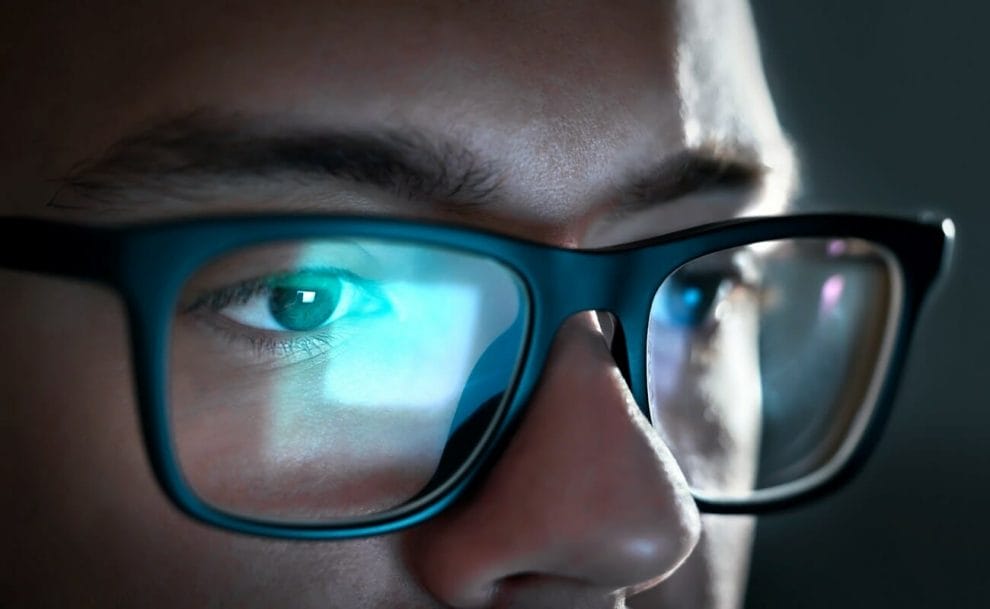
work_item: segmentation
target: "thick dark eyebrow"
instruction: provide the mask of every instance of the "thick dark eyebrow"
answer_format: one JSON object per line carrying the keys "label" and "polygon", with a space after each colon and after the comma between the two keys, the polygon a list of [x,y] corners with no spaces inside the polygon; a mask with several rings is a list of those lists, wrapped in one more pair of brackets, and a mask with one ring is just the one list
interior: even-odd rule
{"label": "thick dark eyebrow", "polygon": [[689,195],[703,194],[720,191],[751,192],[762,184],[772,168],[761,160],[759,154],[754,151],[721,147],[713,147],[709,149],[686,149],[674,154],[634,177],[629,183],[620,202],[621,211],[632,211],[659,203],[681,199]]}
{"label": "thick dark eyebrow", "polygon": [[[503,172],[464,147],[411,131],[389,130],[374,132],[324,130],[272,131],[256,122],[198,114],[160,122],[149,128],[116,142],[102,156],[79,163],[61,181],[61,186],[91,201],[115,203],[133,193],[173,192],[185,185],[221,184],[242,179],[307,178],[334,178],[370,185],[408,199],[471,205],[485,204],[497,199]],[[52,205],[60,206],[58,195]]]}
{"label": "thick dark eyebrow", "polygon": [[[149,128],[121,139],[100,156],[80,163],[60,181],[62,188],[48,204],[53,207],[75,207],[62,196],[67,191],[88,201],[112,205],[180,198],[183,191],[194,187],[197,191],[246,179],[304,178],[308,180],[334,178],[374,187],[406,199],[460,208],[479,206],[503,199],[502,185],[506,171],[481,155],[455,143],[410,130],[354,131],[298,129],[278,131],[255,121],[199,113],[156,123]],[[769,169],[750,154],[729,153],[723,147],[709,150],[682,150],[656,163],[647,171],[631,176],[620,188],[616,202],[623,211],[660,204],[703,191],[754,188]]]}

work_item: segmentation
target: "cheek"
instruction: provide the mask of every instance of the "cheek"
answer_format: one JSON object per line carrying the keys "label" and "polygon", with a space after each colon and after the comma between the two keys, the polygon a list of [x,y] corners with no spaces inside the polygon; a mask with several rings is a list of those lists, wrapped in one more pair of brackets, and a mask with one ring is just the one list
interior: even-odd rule
{"label": "cheek", "polygon": [[[454,411],[452,406],[421,413],[401,408],[376,412],[361,406],[341,403],[330,390],[323,390],[331,363],[316,361],[296,368],[256,370],[247,378],[228,367],[190,357],[203,351],[193,348],[177,354],[172,363],[196,361],[176,369],[171,392],[172,430],[178,462],[193,491],[208,503],[228,512],[264,518],[322,521],[384,511],[405,502],[425,487],[437,468]],[[223,379],[203,384],[202,379]]]}
{"label": "cheek", "polygon": [[754,488],[757,473],[762,414],[761,384],[758,343],[758,313],[755,302],[743,298],[725,300],[726,307],[715,329],[656,329],[651,341],[653,376],[651,383],[651,409],[664,437],[693,488],[711,493],[745,495]]}
{"label": "cheek", "polygon": [[2,440],[12,451],[18,467],[4,473],[4,488],[19,489],[4,505],[4,537],[11,541],[5,551],[17,553],[18,592],[29,596],[65,589],[111,585],[108,574],[100,573],[100,565],[112,560],[113,549],[121,542],[121,505],[148,515],[162,510],[152,501],[157,495],[145,472],[135,419],[122,309],[116,298],[105,292],[71,282],[3,275],[4,293],[13,295],[0,303],[4,347],[0,368],[3,377],[5,422]]}
{"label": "cheek", "polygon": [[10,281],[7,293],[15,295],[0,305],[6,346],[2,362],[8,423],[3,430],[4,445],[12,446],[18,465],[10,484],[20,490],[5,507],[15,518],[4,518],[4,537],[12,541],[6,550],[17,554],[18,592],[35,602],[36,595],[80,593],[88,597],[99,591],[117,596],[132,582],[135,569],[154,567],[145,563],[152,555],[167,552],[175,537],[163,533],[175,528],[178,518],[162,498],[148,472],[138,431],[123,309],[115,295],[71,282],[17,278]]}
{"label": "cheek", "polygon": [[731,494],[747,495],[756,485],[762,417],[762,390],[758,330],[758,313],[753,302],[740,299],[732,303],[733,308],[725,318],[721,330],[717,335],[715,352],[717,356],[699,383],[700,390],[718,422],[720,442],[720,460],[725,476],[723,484]]}
{"label": "cheek", "polygon": [[113,294],[70,282],[43,280],[3,273],[0,280],[0,326],[4,348],[0,354],[0,445],[5,449],[0,464],[0,488],[17,490],[4,494],[0,509],[0,538],[4,539],[0,588],[15,595],[1,600],[16,606],[80,606],[80,599],[90,599],[95,606],[206,606],[221,600],[234,606],[326,606],[331,599],[384,607],[386,598],[411,598],[418,593],[395,558],[394,538],[386,537],[347,543],[309,544],[270,541],[232,535],[199,525],[176,511],[161,493],[148,468],[140,439],[122,305]]}
{"label": "cheek", "polygon": [[11,295],[0,302],[0,323],[4,346],[0,360],[4,408],[3,444],[13,447],[19,465],[14,472],[19,486],[29,491],[19,501],[33,501],[33,514],[59,514],[60,518],[96,518],[88,513],[116,477],[132,475],[141,458],[136,430],[122,310],[114,296],[87,286],[64,282],[3,275],[3,293]]}

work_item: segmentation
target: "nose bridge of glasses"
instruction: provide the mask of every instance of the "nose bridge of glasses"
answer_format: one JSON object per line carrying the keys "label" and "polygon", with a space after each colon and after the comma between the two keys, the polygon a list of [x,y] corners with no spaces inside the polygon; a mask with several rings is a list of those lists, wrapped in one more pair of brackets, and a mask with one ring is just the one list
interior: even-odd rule
{"label": "nose bridge of glasses", "polygon": [[537,299],[558,324],[577,313],[592,310],[614,312],[629,306],[629,282],[635,274],[631,265],[632,257],[606,253],[565,250],[555,250],[548,264],[538,268],[540,276],[536,277]]}
{"label": "nose bridge of glasses", "polygon": [[613,343],[613,356],[627,381],[635,399],[641,405],[646,404],[645,356],[647,323],[655,286],[645,278],[649,275],[644,264],[649,261],[639,252],[592,252],[569,250],[555,250],[548,264],[538,267],[534,283],[534,308],[538,313],[535,323],[537,351],[544,354],[563,323],[574,315],[587,311],[611,313],[617,339]]}

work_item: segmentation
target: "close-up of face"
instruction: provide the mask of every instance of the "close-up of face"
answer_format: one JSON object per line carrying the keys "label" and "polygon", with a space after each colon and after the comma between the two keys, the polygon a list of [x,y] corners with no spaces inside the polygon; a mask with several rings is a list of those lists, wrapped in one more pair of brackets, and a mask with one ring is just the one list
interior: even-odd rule
{"label": "close-up of face", "polygon": [[[782,214],[795,187],[795,163],[766,88],[749,9],[742,0],[675,2],[179,2],[9,4],[3,9],[0,107],[7,118],[0,149],[0,214],[101,226],[257,214],[339,215],[435,222],[567,249],[610,248],[733,217]],[[197,521],[176,509],[152,474],[140,428],[126,308],[119,295],[95,283],[0,269],[0,405],[0,487],[4,488],[0,593],[2,607],[536,607],[733,608],[743,604],[754,516],[702,514],[691,489],[743,496],[760,484],[761,410],[758,310],[768,302],[760,268],[794,249],[779,245],[726,251],[685,266],[657,291],[649,322],[649,420],[637,404],[613,354],[614,319],[602,312],[578,312],[560,326],[520,421],[485,477],[438,515],[401,531],[346,540],[289,540],[242,534]],[[515,274],[481,256],[367,237],[272,243],[228,253],[192,272],[181,287],[170,333],[170,391],[176,456],[192,489],[213,506],[254,517],[314,520],[383,512],[420,493],[437,470],[463,392],[494,348],[521,334],[527,314],[525,291]]]}

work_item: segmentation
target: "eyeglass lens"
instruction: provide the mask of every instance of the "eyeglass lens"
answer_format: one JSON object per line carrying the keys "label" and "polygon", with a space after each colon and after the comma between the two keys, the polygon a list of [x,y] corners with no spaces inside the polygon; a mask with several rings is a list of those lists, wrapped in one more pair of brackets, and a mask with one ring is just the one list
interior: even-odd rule
{"label": "eyeglass lens", "polygon": [[193,491],[208,503],[229,513],[282,522],[321,523],[391,510],[419,494],[440,470],[459,465],[441,462],[448,447],[462,427],[477,436],[487,428],[508,385],[521,349],[527,309],[520,282],[504,266],[483,257],[439,248],[374,239],[335,239],[271,244],[230,252],[190,276],[178,303],[172,331],[169,404],[173,442],[182,473]]}
{"label": "eyeglass lens", "polygon": [[788,239],[726,250],[690,262],[665,279],[654,297],[648,329],[647,375],[651,418],[683,470],[693,491],[713,500],[748,499],[757,491],[794,484],[837,464],[855,444],[867,422],[893,326],[900,285],[893,258],[876,245],[856,239]]}
{"label": "eyeglass lens", "polygon": [[[180,293],[171,327],[168,394],[170,434],[181,472],[192,491],[208,504],[232,514],[285,523],[322,524],[390,511],[440,484],[457,469],[495,418],[521,353],[529,309],[523,283],[507,267],[482,255],[397,240],[333,238],[259,245],[226,253],[191,274]],[[725,250],[688,263],[660,283],[650,313],[646,356],[650,415],[696,492],[713,498],[746,499],[756,490],[782,486],[807,477],[836,461],[861,432],[887,340],[897,294],[896,266],[880,247],[854,239],[790,239]]]}

